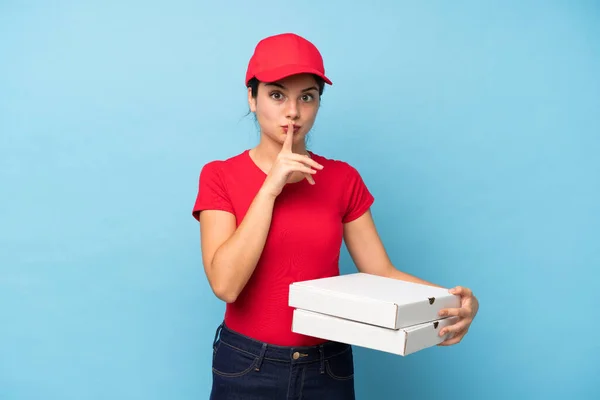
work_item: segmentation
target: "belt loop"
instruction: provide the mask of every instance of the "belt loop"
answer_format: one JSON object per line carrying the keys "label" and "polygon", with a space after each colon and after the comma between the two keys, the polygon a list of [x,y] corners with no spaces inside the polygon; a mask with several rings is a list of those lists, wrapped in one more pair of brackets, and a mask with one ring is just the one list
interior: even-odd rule
{"label": "belt loop", "polygon": [[267,349],[267,343],[263,343],[262,347],[261,352],[258,359],[256,364],[255,371],[259,371]]}
{"label": "belt loop", "polygon": [[221,323],[217,328],[215,332],[215,336],[213,342],[213,349],[216,350],[216,346],[218,339],[220,335],[220,333],[223,327],[223,323]]}
{"label": "belt loop", "polygon": [[324,347],[322,343],[320,346],[319,344],[320,360],[320,373],[323,374],[324,374],[325,370],[325,362],[324,351]]}

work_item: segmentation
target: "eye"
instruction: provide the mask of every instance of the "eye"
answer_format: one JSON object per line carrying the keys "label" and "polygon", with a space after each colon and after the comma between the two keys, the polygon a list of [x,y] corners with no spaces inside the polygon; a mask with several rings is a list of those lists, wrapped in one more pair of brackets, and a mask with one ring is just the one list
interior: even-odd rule
{"label": "eye", "polygon": [[283,95],[281,92],[275,91],[270,93],[270,97],[277,101],[282,100],[284,96]]}
{"label": "eye", "polygon": [[314,100],[314,96],[311,94],[303,94],[301,98],[302,101],[305,102],[309,102],[313,100]]}

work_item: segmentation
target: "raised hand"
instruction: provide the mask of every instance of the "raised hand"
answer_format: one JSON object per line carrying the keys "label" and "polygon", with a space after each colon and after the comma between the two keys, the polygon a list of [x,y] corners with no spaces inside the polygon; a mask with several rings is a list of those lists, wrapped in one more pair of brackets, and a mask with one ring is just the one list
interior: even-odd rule
{"label": "raised hand", "polygon": [[284,142],[281,150],[276,159],[263,184],[263,189],[275,197],[279,195],[290,177],[295,172],[299,172],[303,174],[310,184],[315,184],[313,176],[318,170],[322,170],[323,166],[310,158],[309,156],[293,153],[292,148],[294,132],[293,122],[289,122],[286,138]]}

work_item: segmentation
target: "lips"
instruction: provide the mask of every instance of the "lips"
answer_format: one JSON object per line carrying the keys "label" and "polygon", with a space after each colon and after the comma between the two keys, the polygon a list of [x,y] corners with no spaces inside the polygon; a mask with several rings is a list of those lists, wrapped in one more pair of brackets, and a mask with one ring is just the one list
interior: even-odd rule
{"label": "lips", "polygon": [[[294,133],[297,133],[300,129],[302,127],[295,125],[294,124],[293,130],[294,128]],[[282,126],[282,127],[287,134],[288,128],[287,124],[286,126]]]}

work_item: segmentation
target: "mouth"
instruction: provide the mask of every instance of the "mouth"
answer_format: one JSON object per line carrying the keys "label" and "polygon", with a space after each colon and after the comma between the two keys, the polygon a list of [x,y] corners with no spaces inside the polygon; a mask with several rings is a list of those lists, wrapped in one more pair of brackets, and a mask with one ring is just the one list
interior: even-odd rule
{"label": "mouth", "polygon": [[[296,133],[301,129],[301,127],[296,125],[294,125],[293,128],[293,132]],[[288,126],[286,125],[281,127],[283,128],[283,129],[286,134],[288,130]]]}

